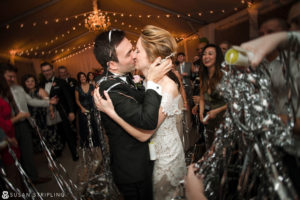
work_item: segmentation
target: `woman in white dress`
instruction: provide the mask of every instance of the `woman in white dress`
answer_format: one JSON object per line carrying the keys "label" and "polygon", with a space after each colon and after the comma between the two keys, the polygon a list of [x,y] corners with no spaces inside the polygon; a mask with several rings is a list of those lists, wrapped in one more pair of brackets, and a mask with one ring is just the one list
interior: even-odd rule
{"label": "woman in white dress", "polygon": [[[159,112],[158,124],[156,130],[150,131],[141,130],[133,127],[118,116],[114,109],[108,94],[104,93],[107,100],[101,99],[101,111],[105,112],[108,115],[124,128],[129,134],[141,141],[146,141],[150,140],[152,144],[154,143],[156,158],[154,165],[153,180],[154,200],[170,200],[172,197],[180,180],[182,180],[186,172],[186,168],[183,148],[176,126],[176,116],[180,114],[181,110],[178,105],[180,97],[181,97],[179,92],[180,82],[174,73],[171,71],[157,83],[162,87],[162,99]],[[176,51],[177,45],[175,40],[168,31],[154,26],[149,25],[144,28],[140,37],[137,43],[135,55],[136,63],[136,69],[142,71],[144,75],[148,73],[149,66],[152,64],[157,57],[165,58]]]}

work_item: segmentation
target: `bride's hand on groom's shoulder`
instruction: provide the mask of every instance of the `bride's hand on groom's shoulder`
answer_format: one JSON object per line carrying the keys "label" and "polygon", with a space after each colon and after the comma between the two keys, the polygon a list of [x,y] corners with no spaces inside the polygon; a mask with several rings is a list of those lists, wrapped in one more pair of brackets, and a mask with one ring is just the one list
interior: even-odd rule
{"label": "bride's hand on groom's shoulder", "polygon": [[99,92],[99,90],[97,87],[94,91],[93,97],[94,99],[95,104],[98,110],[105,113],[109,115],[114,113],[114,107],[111,99],[107,91],[104,91],[104,95],[106,99],[102,98]]}
{"label": "bride's hand on groom's shoulder", "polygon": [[150,66],[148,71],[148,75],[147,73],[146,78],[148,81],[152,81],[156,83],[163,78],[164,75],[169,72],[172,68],[172,63],[171,59],[167,59],[167,60],[160,63],[161,62],[161,58],[159,56],[158,58],[154,60],[154,61]]}
{"label": "bride's hand on groom's shoulder", "polygon": [[99,91],[99,87],[96,87],[93,92],[93,98],[95,105],[97,109],[97,110],[101,111],[100,101],[101,97]]}

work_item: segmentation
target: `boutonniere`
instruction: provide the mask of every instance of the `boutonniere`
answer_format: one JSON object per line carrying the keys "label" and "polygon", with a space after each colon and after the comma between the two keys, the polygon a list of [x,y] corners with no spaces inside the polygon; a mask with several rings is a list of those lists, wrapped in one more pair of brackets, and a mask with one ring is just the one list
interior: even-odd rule
{"label": "boutonniere", "polygon": [[137,84],[138,84],[144,80],[138,75],[134,75],[133,78],[134,83]]}
{"label": "boutonniere", "polygon": [[136,86],[142,86],[143,84],[143,78],[142,77],[138,75],[134,75],[133,78],[133,82],[134,82]]}
{"label": "boutonniere", "polygon": [[53,82],[52,85],[52,87],[55,87],[56,86],[56,82]]}
{"label": "boutonniere", "polygon": [[73,87],[74,85],[72,81],[69,83],[70,87]]}

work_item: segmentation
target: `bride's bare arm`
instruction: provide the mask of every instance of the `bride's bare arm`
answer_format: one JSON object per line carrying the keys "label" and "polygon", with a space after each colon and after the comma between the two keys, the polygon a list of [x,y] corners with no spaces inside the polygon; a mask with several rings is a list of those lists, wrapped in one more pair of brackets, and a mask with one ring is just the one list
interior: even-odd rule
{"label": "bride's bare arm", "polygon": [[[156,129],[154,130],[144,130],[137,128],[133,126],[128,123],[123,119],[115,112],[114,107],[110,98],[107,92],[105,90],[104,94],[106,98],[106,100],[102,99],[97,89],[94,92],[94,98],[98,99],[95,101],[97,108],[101,111],[105,113],[112,119],[117,123],[131,135],[141,142],[145,142],[146,141],[155,133]],[[162,111],[162,108],[160,108],[159,113],[158,123],[157,127],[159,127],[161,123],[162,123],[166,116]]]}

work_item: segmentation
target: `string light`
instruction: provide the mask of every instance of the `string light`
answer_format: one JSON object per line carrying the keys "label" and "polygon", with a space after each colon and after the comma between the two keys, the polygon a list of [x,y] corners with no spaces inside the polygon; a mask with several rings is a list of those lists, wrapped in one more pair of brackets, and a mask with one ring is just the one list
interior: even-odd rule
{"label": "string light", "polygon": [[[146,18],[150,18],[154,15],[148,14],[143,15],[141,14],[135,15],[131,13],[127,14],[114,12],[105,11],[106,14],[111,14],[114,16],[118,15],[119,13],[121,17],[125,17],[126,16],[131,17],[135,16],[139,18],[143,18],[143,16],[148,17]],[[217,9],[215,10],[205,11],[194,13],[187,13],[188,18],[189,17],[196,16],[203,16],[207,11],[209,14],[218,13],[225,13],[225,10],[223,9]],[[73,16],[63,18],[66,20],[64,21],[68,21],[72,18],[77,19],[82,16],[84,17],[88,16],[86,15],[92,12],[87,12]],[[245,0],[241,0],[240,3],[244,5],[248,5],[246,6],[249,7],[253,6],[253,5],[252,1]],[[179,18],[182,16],[179,14],[168,14],[164,15],[168,18],[169,18],[173,16],[177,18]],[[53,20],[57,23],[61,21],[61,19],[60,18],[56,18]],[[49,20],[45,20],[44,23],[45,25],[49,24]],[[7,24],[5,29],[9,29],[11,25]],[[32,24],[33,26],[37,26],[37,22],[33,22]],[[238,11],[238,7],[235,7],[234,10],[237,11]],[[24,23],[22,27],[20,24],[20,28],[22,28],[26,25]],[[157,18],[160,18],[160,15],[156,15]],[[79,26],[83,25],[80,22]],[[155,15],[154,16],[155,18]]]}
{"label": "string light", "polygon": [[[104,13],[109,14],[114,16],[121,15],[119,16],[124,17],[129,16],[127,17],[148,18],[155,17],[159,19],[161,15],[141,14],[123,13],[111,12],[107,11]],[[202,12],[192,13],[188,13],[185,15],[189,17],[196,16],[200,16],[200,17],[207,14],[220,13],[225,13],[225,9],[215,9],[217,10],[200,11]],[[76,16],[71,16],[63,18],[58,18],[52,20],[57,23],[61,21],[65,21],[63,19],[66,21],[70,21],[70,19],[77,19],[82,16],[86,17],[89,12],[85,12],[85,13],[74,15]],[[241,4],[245,4],[246,6],[250,7],[254,4],[252,2],[245,0],[241,0],[240,2]],[[177,18],[183,17],[179,14],[166,14],[165,17],[168,18],[174,17]],[[125,25],[129,27],[127,28],[132,28],[137,31],[139,27],[134,27],[130,24],[126,25],[125,21],[120,24],[123,26]],[[45,44],[45,46],[49,46],[50,42],[53,45],[54,41],[52,38],[52,40],[45,42],[44,42],[40,44]],[[44,24],[47,25],[51,19],[44,19]],[[32,26],[36,27],[37,26],[39,22],[31,22]],[[70,34],[70,30],[63,34],[61,34],[61,37],[65,37],[65,34]],[[6,29],[10,29],[11,28],[9,24],[5,25]],[[181,40],[186,39],[183,37],[179,37],[175,40]],[[29,53],[30,54],[28,50],[23,50],[22,54],[26,54],[25,52]],[[23,28],[26,24],[20,24],[19,28]],[[80,28],[78,27],[78,28],[74,26],[73,26],[71,30],[75,30]],[[45,53],[40,52],[36,52],[40,55],[44,55]],[[233,10],[238,11],[238,7],[235,7]],[[118,23],[118,19],[114,19],[114,22]],[[58,36],[54,38],[56,39],[54,40],[58,40],[60,36]],[[79,26],[83,25],[79,21],[78,25]],[[43,24],[43,20],[42,22],[39,24]],[[30,51],[33,51],[31,47]],[[48,50],[48,54],[50,54],[49,52]]]}
{"label": "string light", "polygon": [[[92,48],[94,44],[94,42],[90,42],[92,43],[85,44],[82,46],[83,48],[71,54],[65,56],[54,61],[55,62],[60,62],[68,59],[74,56],[82,53],[86,51],[87,50]],[[64,49],[59,50],[62,52],[64,52]],[[71,50],[68,47],[67,51]],[[75,50],[75,47],[73,47],[73,50]],[[79,45],[78,47],[80,47]]]}

